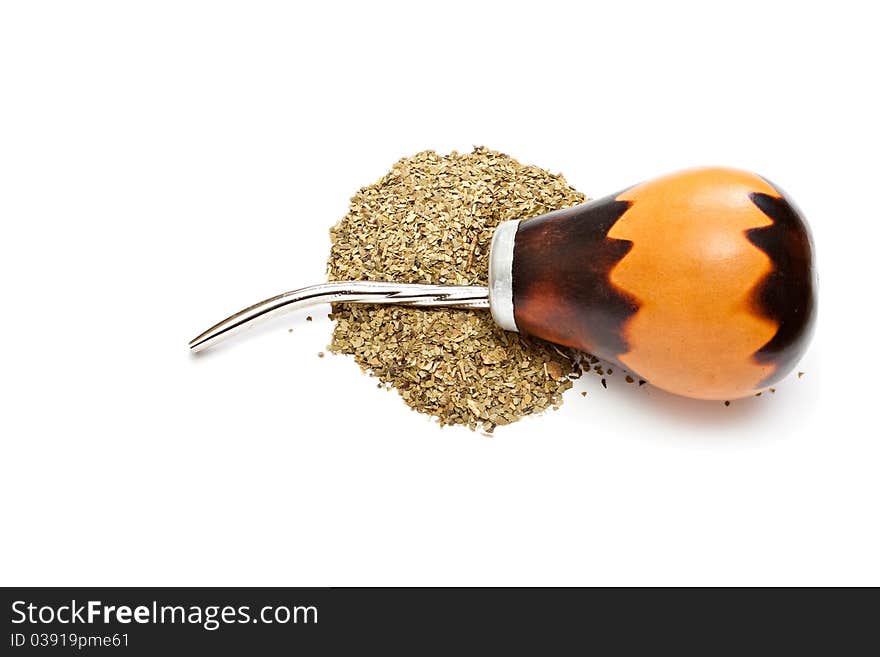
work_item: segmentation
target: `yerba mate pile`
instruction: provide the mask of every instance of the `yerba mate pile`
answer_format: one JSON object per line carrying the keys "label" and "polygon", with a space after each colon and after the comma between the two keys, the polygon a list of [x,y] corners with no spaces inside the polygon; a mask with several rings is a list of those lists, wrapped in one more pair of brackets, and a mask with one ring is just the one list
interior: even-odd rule
{"label": "yerba mate pile", "polygon": [[[454,152],[444,156],[429,150],[398,161],[390,172],[373,185],[362,188],[351,200],[349,212],[331,231],[332,246],[328,266],[328,280],[366,280],[449,285],[487,285],[489,247],[495,227],[505,220],[530,217],[585,202],[585,196],[568,185],[563,177],[533,166],[526,166],[503,154],[480,147],[467,154]],[[498,328],[488,312],[447,309],[421,309],[387,306],[335,305],[332,318],[336,320],[330,351],[353,355],[359,365],[389,387],[397,389],[405,402],[415,410],[437,417],[441,425],[462,424],[489,430],[562,403],[562,394],[582,371],[572,351]]]}

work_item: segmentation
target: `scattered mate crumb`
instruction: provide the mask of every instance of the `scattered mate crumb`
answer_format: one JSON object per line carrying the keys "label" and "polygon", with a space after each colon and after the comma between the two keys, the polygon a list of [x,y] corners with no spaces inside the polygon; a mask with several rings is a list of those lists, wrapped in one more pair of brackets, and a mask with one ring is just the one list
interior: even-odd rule
{"label": "scattered mate crumb", "polygon": [[[569,186],[561,175],[522,164],[504,154],[479,147],[470,152],[441,155],[429,150],[398,161],[389,173],[374,184],[358,191],[351,201],[348,214],[331,230],[332,245],[328,266],[328,280],[380,280],[430,284],[487,285],[489,247],[495,227],[505,220],[535,216],[586,201],[585,196]],[[336,321],[330,351],[352,355],[361,367],[395,389],[413,409],[437,417],[441,425],[462,424],[487,431],[562,403],[562,394],[582,372],[578,357],[567,350],[497,328],[488,312],[447,309],[419,309],[390,306],[337,305],[331,317]],[[598,360],[585,354],[586,370]]]}
{"label": "scattered mate crumb", "polygon": [[323,358],[325,356],[324,352],[318,352],[318,356],[319,358]]}

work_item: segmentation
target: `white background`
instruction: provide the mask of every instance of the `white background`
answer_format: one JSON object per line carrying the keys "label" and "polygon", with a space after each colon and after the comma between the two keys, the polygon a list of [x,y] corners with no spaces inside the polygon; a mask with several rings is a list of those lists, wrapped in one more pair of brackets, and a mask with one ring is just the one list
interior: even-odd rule
{"label": "white background", "polygon": [[[878,183],[877,41],[870,3],[446,2],[441,3],[7,2],[0,9],[0,269],[2,277],[2,455],[0,459],[0,583],[29,585],[702,584],[880,584],[878,513],[880,447],[876,431]],[[690,402],[611,378],[605,391],[594,377],[578,383],[562,410],[498,430],[491,440],[465,429],[439,428],[369,380],[347,356],[317,357],[332,335],[325,308],[291,316],[201,358],[190,357],[187,340],[228,313],[279,291],[323,280],[330,226],[344,214],[351,194],[382,176],[399,157],[425,149],[468,150],[477,143],[566,175],[571,184],[593,197],[686,165],[721,164],[756,170],[784,187],[810,219],[820,260],[820,308],[817,334],[797,377],[777,385],[777,393],[732,404]]]}

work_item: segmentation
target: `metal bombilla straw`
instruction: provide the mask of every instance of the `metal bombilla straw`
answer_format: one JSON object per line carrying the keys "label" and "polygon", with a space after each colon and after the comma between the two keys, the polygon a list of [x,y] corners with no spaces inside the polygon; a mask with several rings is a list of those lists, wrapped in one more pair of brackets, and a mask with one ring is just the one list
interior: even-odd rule
{"label": "metal bombilla straw", "polygon": [[490,251],[489,286],[453,286],[370,281],[344,281],[314,285],[283,293],[255,304],[230,316],[200,334],[189,343],[190,350],[195,353],[209,348],[247,328],[295,310],[314,305],[338,303],[401,305],[416,307],[443,307],[465,309],[491,309],[495,321],[503,328],[514,330],[512,295],[512,262],[514,241],[518,220],[503,223],[495,230]]}
{"label": "metal bombilla straw", "polygon": [[454,286],[407,284],[367,281],[347,281],[314,285],[283,293],[255,304],[225,319],[193,339],[189,344],[191,351],[196,352],[208,348],[250,326],[300,308],[325,303],[394,304],[421,307],[450,307],[476,309],[489,308],[488,288],[480,286]]}

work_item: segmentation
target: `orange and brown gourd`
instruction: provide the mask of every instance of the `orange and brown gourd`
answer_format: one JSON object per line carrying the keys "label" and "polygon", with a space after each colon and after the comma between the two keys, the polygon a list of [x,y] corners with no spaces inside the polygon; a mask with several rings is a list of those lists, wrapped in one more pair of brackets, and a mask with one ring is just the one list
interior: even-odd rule
{"label": "orange and brown gourd", "polygon": [[688,397],[725,400],[751,395],[784,377],[802,356],[811,335],[816,305],[816,278],[813,265],[813,248],[807,225],[797,209],[778,188],[756,174],[725,168],[702,168],[675,173],[637,185],[618,194],[520,222],[516,235],[512,270],[514,317],[521,332],[589,352],[618,364],[661,389]]}

